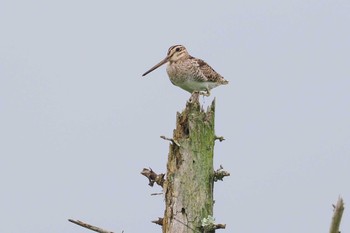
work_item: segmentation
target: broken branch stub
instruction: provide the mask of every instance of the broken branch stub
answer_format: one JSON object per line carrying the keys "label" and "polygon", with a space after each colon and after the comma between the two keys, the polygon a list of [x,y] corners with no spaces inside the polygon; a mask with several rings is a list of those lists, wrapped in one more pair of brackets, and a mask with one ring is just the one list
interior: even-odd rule
{"label": "broken branch stub", "polygon": [[155,173],[151,168],[147,169],[148,168],[144,168],[141,172],[141,174],[147,177],[149,181],[149,184],[152,188],[155,182],[156,183],[160,186],[163,187],[164,182],[164,178],[165,174],[162,173],[160,174]]}

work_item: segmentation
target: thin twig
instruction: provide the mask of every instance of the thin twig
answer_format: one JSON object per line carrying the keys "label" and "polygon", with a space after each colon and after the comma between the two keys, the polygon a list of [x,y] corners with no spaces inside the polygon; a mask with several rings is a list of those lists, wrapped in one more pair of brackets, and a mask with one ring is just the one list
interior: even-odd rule
{"label": "thin twig", "polygon": [[151,196],[162,195],[164,194],[162,193],[152,193]]}
{"label": "thin twig", "polygon": [[165,140],[171,141],[171,142],[179,147],[180,147],[180,144],[175,140],[171,138],[168,138],[162,135],[162,136],[159,137]]}
{"label": "thin twig", "polygon": [[226,224],[215,224],[215,229],[225,229],[226,228]]}
{"label": "thin twig", "polygon": [[73,223],[88,229],[96,232],[103,233],[113,233],[112,231],[108,231],[98,227],[85,223],[79,220],[75,220],[69,219],[67,220]]}
{"label": "thin twig", "polygon": [[333,215],[331,224],[329,233],[338,233],[340,232],[339,229],[342,216],[344,209],[344,203],[342,198],[340,197],[339,197],[336,205],[333,205],[334,209],[334,213]]}
{"label": "thin twig", "polygon": [[225,140],[226,139],[222,136],[215,136],[215,140],[219,140],[221,142]]}

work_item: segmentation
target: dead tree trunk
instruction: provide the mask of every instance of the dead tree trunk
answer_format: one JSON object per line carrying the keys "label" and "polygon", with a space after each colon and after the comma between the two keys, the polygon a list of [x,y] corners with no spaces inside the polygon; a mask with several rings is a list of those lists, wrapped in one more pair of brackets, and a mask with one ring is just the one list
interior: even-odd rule
{"label": "dead tree trunk", "polygon": [[163,222],[163,233],[208,232],[215,232],[211,229],[208,230],[206,226],[203,222],[210,221],[213,215],[213,187],[214,181],[213,154],[215,139],[214,127],[215,105],[215,99],[205,112],[201,107],[197,98],[188,102],[185,109],[182,113],[177,113],[176,128],[173,133],[173,143],[170,145],[168,158],[166,179],[164,183],[164,188],[166,207]]}

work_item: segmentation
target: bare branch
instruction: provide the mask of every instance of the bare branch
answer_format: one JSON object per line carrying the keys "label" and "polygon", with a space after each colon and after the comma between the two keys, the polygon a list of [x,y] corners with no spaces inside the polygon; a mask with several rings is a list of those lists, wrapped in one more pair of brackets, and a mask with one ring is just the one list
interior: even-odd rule
{"label": "bare branch", "polygon": [[152,193],[151,196],[162,195],[164,194],[162,193]]}
{"label": "bare branch", "polygon": [[152,188],[155,182],[162,187],[163,187],[164,179],[165,174],[162,173],[158,175],[150,168],[149,169],[145,168],[140,173],[145,176],[149,179],[149,184]]}
{"label": "bare branch", "polygon": [[158,220],[155,220],[151,222],[154,223],[158,225],[161,225],[162,227],[163,223],[163,218],[158,217]]}
{"label": "bare branch", "polygon": [[98,227],[85,223],[79,220],[75,220],[69,219],[67,220],[73,223],[88,229],[96,232],[103,233],[113,233],[112,231],[108,231]]}
{"label": "bare branch", "polygon": [[215,229],[225,229],[226,228],[226,224],[216,224],[215,227]]}
{"label": "bare branch", "polygon": [[171,141],[171,142],[179,147],[180,147],[180,144],[175,140],[171,138],[168,138],[162,135],[162,136],[159,137],[165,140]]}
{"label": "bare branch", "polygon": [[333,205],[334,209],[334,213],[332,219],[331,227],[329,232],[332,233],[340,233],[339,229],[342,216],[344,209],[344,203],[342,198],[340,197],[338,197],[338,200],[336,205]]}
{"label": "bare branch", "polygon": [[215,140],[219,140],[221,142],[225,140],[226,139],[222,136],[215,136]]}

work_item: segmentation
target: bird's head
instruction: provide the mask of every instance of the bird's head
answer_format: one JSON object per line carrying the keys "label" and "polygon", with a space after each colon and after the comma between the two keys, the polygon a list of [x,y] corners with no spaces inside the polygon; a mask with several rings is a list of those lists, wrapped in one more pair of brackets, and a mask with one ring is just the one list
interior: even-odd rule
{"label": "bird's head", "polygon": [[143,76],[144,76],[153,71],[164,64],[168,62],[172,63],[173,62],[177,62],[181,60],[187,59],[190,56],[185,47],[181,45],[173,45],[175,46],[171,46],[168,50],[167,56],[160,62],[154,66],[149,70],[142,75]]}
{"label": "bird's head", "polygon": [[184,46],[180,45],[174,45],[168,49],[167,57],[170,62],[178,62],[176,61],[187,59],[189,56],[189,54]]}

